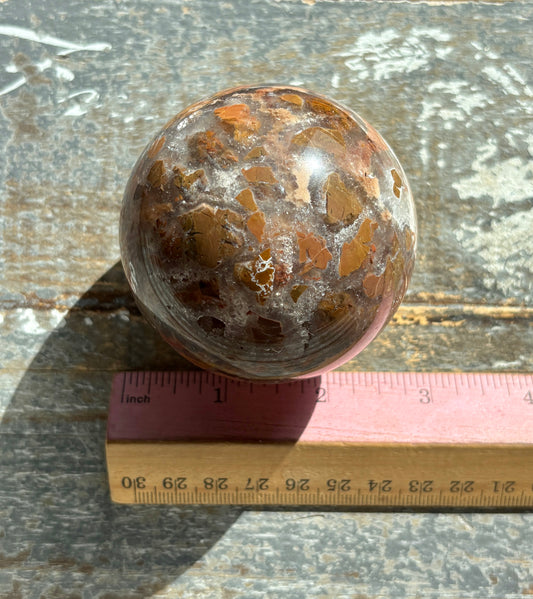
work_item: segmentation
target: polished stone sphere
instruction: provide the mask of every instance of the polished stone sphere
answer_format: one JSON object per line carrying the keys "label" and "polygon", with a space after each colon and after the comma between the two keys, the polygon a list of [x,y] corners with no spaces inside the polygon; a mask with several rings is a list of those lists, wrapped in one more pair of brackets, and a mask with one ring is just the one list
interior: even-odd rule
{"label": "polished stone sphere", "polygon": [[386,324],[401,303],[413,268],[416,242],[416,217],[410,189],[401,165],[382,137],[357,114],[333,101],[300,88],[283,86],[233,88],[190,106],[166,124],[140,156],[126,187],[119,230],[124,270],[142,312],[169,344],[195,364],[228,376],[261,381],[280,381],[308,377],[336,368],[364,349]]}

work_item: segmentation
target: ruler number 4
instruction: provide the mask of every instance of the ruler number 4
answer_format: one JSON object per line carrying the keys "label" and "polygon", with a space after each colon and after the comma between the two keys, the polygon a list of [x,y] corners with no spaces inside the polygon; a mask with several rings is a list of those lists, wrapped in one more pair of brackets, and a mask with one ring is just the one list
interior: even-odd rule
{"label": "ruler number 4", "polygon": [[527,403],[531,405],[533,405],[533,395],[531,390],[527,390],[529,391],[524,395],[523,400]]}

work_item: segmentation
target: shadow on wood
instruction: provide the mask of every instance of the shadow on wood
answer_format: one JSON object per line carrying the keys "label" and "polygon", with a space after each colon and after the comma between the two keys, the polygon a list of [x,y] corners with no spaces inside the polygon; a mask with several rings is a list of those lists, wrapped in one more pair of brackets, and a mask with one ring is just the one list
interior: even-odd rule
{"label": "shadow on wood", "polygon": [[49,564],[40,574],[42,588],[47,587],[52,596],[99,596],[102,588],[107,589],[106,597],[143,598],[162,589],[201,558],[237,520],[242,510],[232,507],[119,506],[111,503],[106,479],[104,445],[108,403],[113,371],[129,369],[194,368],[178,356],[138,316],[120,264],[116,264],[84,294],[56,329],[49,335],[20,382],[0,425],[0,454],[2,458],[3,492],[10,500],[4,524],[0,565],[16,571],[13,580],[23,580],[35,565]]}

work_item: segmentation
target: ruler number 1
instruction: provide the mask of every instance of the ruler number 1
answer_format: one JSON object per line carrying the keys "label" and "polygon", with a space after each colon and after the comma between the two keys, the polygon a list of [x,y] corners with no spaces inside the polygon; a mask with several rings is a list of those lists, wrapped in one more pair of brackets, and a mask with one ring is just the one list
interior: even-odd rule
{"label": "ruler number 1", "polygon": [[224,392],[224,395],[220,387],[215,387],[214,390],[216,395],[214,400],[212,401],[215,403],[225,403],[227,402],[227,398]]}

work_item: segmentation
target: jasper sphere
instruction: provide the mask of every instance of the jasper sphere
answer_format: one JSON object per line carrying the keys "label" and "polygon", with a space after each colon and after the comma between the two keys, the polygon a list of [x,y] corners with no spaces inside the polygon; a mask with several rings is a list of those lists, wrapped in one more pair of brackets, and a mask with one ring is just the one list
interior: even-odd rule
{"label": "jasper sphere", "polygon": [[377,131],[354,112],[329,99],[297,87],[265,86],[229,89],[189,107],[166,124],[141,154],[127,184],[121,213],[120,238],[123,265],[131,288],[143,314],[175,349],[196,364],[228,376],[260,381],[279,381],[309,377],[340,366],[364,349],[388,322],[402,300],[413,268],[416,242],[415,209],[406,175],[393,152]]}

